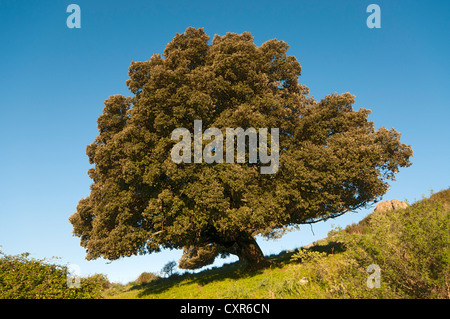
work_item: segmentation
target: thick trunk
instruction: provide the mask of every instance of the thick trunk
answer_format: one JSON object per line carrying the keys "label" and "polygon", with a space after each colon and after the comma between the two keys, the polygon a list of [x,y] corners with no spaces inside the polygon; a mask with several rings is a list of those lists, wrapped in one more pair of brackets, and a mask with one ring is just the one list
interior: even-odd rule
{"label": "thick trunk", "polygon": [[256,241],[252,236],[247,236],[242,239],[236,242],[236,253],[240,260],[245,262],[247,270],[254,270],[263,268],[268,266],[269,262],[265,259],[264,255]]}

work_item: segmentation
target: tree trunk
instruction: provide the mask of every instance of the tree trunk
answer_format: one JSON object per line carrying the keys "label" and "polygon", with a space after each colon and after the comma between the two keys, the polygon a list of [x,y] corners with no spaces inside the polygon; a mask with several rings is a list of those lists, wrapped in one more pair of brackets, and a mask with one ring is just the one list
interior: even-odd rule
{"label": "tree trunk", "polygon": [[246,236],[236,242],[236,253],[240,260],[245,262],[247,270],[255,270],[267,267],[270,263],[265,259],[264,255],[256,241],[252,236]]}

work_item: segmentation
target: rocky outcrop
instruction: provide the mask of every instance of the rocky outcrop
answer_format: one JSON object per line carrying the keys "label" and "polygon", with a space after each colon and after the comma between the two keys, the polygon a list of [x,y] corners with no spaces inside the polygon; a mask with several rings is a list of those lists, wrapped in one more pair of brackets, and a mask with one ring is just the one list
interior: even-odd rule
{"label": "rocky outcrop", "polygon": [[391,200],[383,201],[379,203],[378,203],[374,211],[375,212],[383,213],[388,211],[402,209],[406,208],[409,206],[406,202],[397,200],[398,199],[395,199]]}

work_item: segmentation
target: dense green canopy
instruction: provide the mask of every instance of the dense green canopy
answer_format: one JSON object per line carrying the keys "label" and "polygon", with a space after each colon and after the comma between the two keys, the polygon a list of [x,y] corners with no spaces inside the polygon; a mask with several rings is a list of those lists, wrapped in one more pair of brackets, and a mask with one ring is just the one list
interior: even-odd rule
{"label": "dense green canopy", "polygon": [[[103,112],[98,119],[99,136],[86,148],[90,163],[95,165],[88,172],[93,181],[90,195],[79,202],[76,212],[70,218],[76,236],[81,237],[81,245],[86,248],[88,260],[102,257],[113,260],[123,256],[156,252],[163,248],[185,248],[180,267],[195,268],[211,263],[217,255],[233,253],[253,266],[264,264],[264,257],[254,239],[256,235],[280,236],[287,227],[333,218],[377,201],[388,190],[388,183],[400,167],[410,166],[411,147],[401,143],[399,133],[393,129],[374,129],[374,124],[367,120],[370,109],[353,110],[354,96],[349,93],[328,95],[319,102],[310,97],[308,88],[298,82],[302,67],[294,56],[287,56],[288,44],[275,39],[256,46],[250,33],[216,35],[211,42],[204,30],[189,27],[183,34],[177,34],[166,47],[163,55],[155,54],[147,61],[130,63],[128,85],[133,97],[115,95],[106,100]],[[171,131],[182,126],[192,131],[196,119],[203,120],[203,127],[230,128],[279,128],[279,170],[274,174],[260,174],[259,163],[173,163],[170,153],[177,141],[171,140]]]}

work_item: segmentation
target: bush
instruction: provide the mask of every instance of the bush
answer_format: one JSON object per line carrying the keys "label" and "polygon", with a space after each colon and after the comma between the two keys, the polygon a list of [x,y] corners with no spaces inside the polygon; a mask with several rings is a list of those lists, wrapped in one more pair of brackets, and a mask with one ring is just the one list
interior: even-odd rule
{"label": "bush", "polygon": [[383,213],[372,213],[367,225],[367,230],[361,233],[355,232],[341,232],[342,240],[347,243],[349,253],[361,265],[377,264],[381,268],[382,284],[389,285],[400,297],[413,298],[450,298],[450,248],[449,244],[450,224],[449,208],[450,198],[450,191],[446,190],[435,195],[428,199],[424,199],[405,209],[390,211]]}
{"label": "bush", "polygon": [[301,248],[296,252],[296,253],[292,255],[291,260],[292,261],[308,262],[312,262],[316,263],[320,261],[327,256],[325,252],[313,251],[309,251],[305,249]]}
{"label": "bush", "polygon": [[7,255],[0,251],[0,299],[83,299],[100,298],[102,290],[110,284],[104,275],[99,274],[86,278],[81,278],[80,283],[80,288],[71,288],[67,285],[68,267],[49,263],[47,260],[32,259],[28,258],[29,254],[25,253],[13,256]]}
{"label": "bush", "polygon": [[159,278],[161,278],[160,277],[153,273],[149,272],[142,272],[139,277],[136,279],[135,283],[139,285],[144,284],[146,284],[150,282]]}

